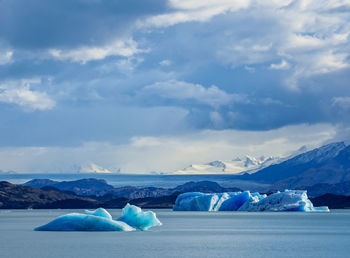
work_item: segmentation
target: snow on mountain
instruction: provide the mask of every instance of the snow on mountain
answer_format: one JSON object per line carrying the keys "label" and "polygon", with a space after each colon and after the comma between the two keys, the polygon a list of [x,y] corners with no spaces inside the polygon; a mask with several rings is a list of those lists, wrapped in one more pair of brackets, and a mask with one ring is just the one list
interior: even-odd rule
{"label": "snow on mountain", "polygon": [[298,164],[304,163],[312,161],[316,163],[320,163],[329,159],[336,157],[339,153],[339,152],[343,150],[346,146],[344,142],[337,142],[335,143],[331,143],[312,150],[301,154],[291,159],[290,159],[289,163]]}
{"label": "snow on mountain", "polygon": [[346,169],[349,163],[346,158],[348,154],[347,151],[350,147],[345,145],[344,142],[337,142],[335,143],[331,143],[309,151],[290,158],[288,159],[282,160],[277,164],[273,166],[267,167],[252,175],[246,176],[247,179],[269,183],[278,183],[279,187],[288,188],[293,188],[297,186],[305,186],[320,183],[338,183],[347,178],[348,170]]}
{"label": "snow on mountain", "polygon": [[249,173],[253,173],[259,170],[272,164],[278,163],[280,159],[279,157],[266,157],[262,156],[259,158],[252,157],[248,155],[242,158],[238,157],[231,160],[226,160],[224,161],[220,160],[216,160],[205,164],[193,164],[181,170],[176,171],[175,174],[236,174]]}
{"label": "snow on mountain", "polygon": [[79,167],[79,172],[82,173],[113,173],[108,169],[104,168],[92,162],[89,163]]}

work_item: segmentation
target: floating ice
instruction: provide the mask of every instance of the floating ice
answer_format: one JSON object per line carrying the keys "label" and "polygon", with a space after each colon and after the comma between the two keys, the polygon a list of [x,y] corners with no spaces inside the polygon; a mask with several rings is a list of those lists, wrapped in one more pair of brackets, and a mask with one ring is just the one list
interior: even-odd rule
{"label": "floating ice", "polygon": [[112,219],[112,216],[103,208],[99,208],[93,211],[86,210],[85,213],[85,214],[90,215],[92,215],[105,218],[110,219]]}
{"label": "floating ice", "polygon": [[146,230],[153,226],[158,226],[162,224],[157,218],[155,213],[151,211],[143,212],[139,207],[127,204],[122,211],[122,216],[117,220],[113,220],[111,215],[103,208],[96,209],[95,211],[85,211],[85,214],[75,213],[66,214],[57,218],[45,225],[35,228],[36,231],[133,231],[137,229]]}
{"label": "floating ice", "polygon": [[328,207],[313,207],[312,203],[307,196],[306,191],[292,190],[286,190],[283,192],[279,192],[269,195],[261,195],[258,193],[250,193],[249,191],[241,192],[214,193],[210,194],[195,192],[182,194],[177,197],[173,210],[178,211],[302,211],[306,212],[311,211],[329,211]]}
{"label": "floating ice", "polygon": [[146,230],[151,227],[155,226],[159,226],[163,224],[159,221],[154,212],[150,211],[143,212],[141,208],[138,207],[133,205],[128,204],[123,208],[122,213],[122,217],[116,220],[124,222],[133,227],[142,230]]}
{"label": "floating ice", "polygon": [[36,231],[131,231],[136,230],[127,224],[122,222],[91,215],[74,213],[69,214],[65,215],[59,217],[47,224],[39,227],[35,228]]}

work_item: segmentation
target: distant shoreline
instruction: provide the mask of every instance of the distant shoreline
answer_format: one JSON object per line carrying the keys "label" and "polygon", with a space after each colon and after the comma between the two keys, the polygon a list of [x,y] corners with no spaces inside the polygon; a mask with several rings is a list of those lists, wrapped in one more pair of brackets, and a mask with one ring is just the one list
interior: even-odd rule
{"label": "distant shoreline", "polygon": [[[244,190],[237,188],[227,188],[222,186],[216,182],[211,181],[189,182],[177,186],[173,188],[124,186],[115,188],[102,179],[95,179],[92,178],[73,181],[55,181],[47,179],[35,179],[28,182],[24,185],[13,184],[5,181],[0,181],[0,209],[88,209],[101,207],[112,209],[118,209],[122,208],[128,203],[136,205],[143,208],[162,209],[171,209],[175,203],[177,196],[182,193],[191,192],[216,193],[227,192],[240,192]],[[331,209],[345,209],[350,207],[350,196],[338,195],[327,193],[322,195],[309,198],[315,206],[327,206]]]}

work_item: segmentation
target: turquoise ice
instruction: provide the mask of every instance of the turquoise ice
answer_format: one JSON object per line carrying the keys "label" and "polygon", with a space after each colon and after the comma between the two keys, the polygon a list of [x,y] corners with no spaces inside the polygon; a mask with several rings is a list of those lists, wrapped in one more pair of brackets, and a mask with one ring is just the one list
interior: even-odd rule
{"label": "turquoise ice", "polygon": [[143,212],[141,208],[138,207],[133,205],[128,204],[123,208],[122,212],[122,216],[116,220],[119,221],[124,222],[133,227],[142,230],[146,230],[154,226],[159,226],[163,224],[159,221],[154,212],[150,211]]}
{"label": "turquoise ice", "polygon": [[142,209],[136,206],[127,204],[122,211],[122,217],[116,220],[113,220],[111,215],[103,208],[99,208],[93,211],[85,211],[85,213],[72,213],[61,216],[57,218],[45,225],[35,228],[36,231],[125,231],[146,230],[154,226],[158,226],[162,225],[155,213],[151,211],[143,212]]}
{"label": "turquoise ice", "polygon": [[178,211],[257,211],[301,211],[305,212],[318,211],[329,211],[328,207],[314,207],[312,203],[308,198],[306,191],[296,190],[286,190],[283,192],[278,192],[268,196],[264,194],[262,195],[258,193],[250,193],[249,191],[241,192],[213,193],[208,194],[204,193],[194,192],[182,194],[177,197],[173,210]]}
{"label": "turquoise ice", "polygon": [[93,211],[86,210],[85,213],[85,214],[90,215],[92,215],[105,218],[108,219],[112,219],[112,216],[103,208],[99,208]]}

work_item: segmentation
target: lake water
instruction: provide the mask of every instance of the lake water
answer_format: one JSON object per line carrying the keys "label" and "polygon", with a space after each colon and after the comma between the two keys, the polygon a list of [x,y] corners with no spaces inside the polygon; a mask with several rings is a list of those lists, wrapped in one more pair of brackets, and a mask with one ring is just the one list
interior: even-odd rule
{"label": "lake water", "polygon": [[[56,217],[74,211],[70,210],[0,210],[0,257],[33,257],[37,258],[64,257],[177,257],[291,257],[350,257],[350,210],[340,210],[329,213],[262,213],[228,212],[213,213],[205,212],[175,212],[168,210],[154,210],[164,226],[154,228],[149,232],[35,232],[33,228],[48,222]],[[109,210],[115,219],[120,216],[120,210]],[[82,210],[73,210],[78,213]]]}

